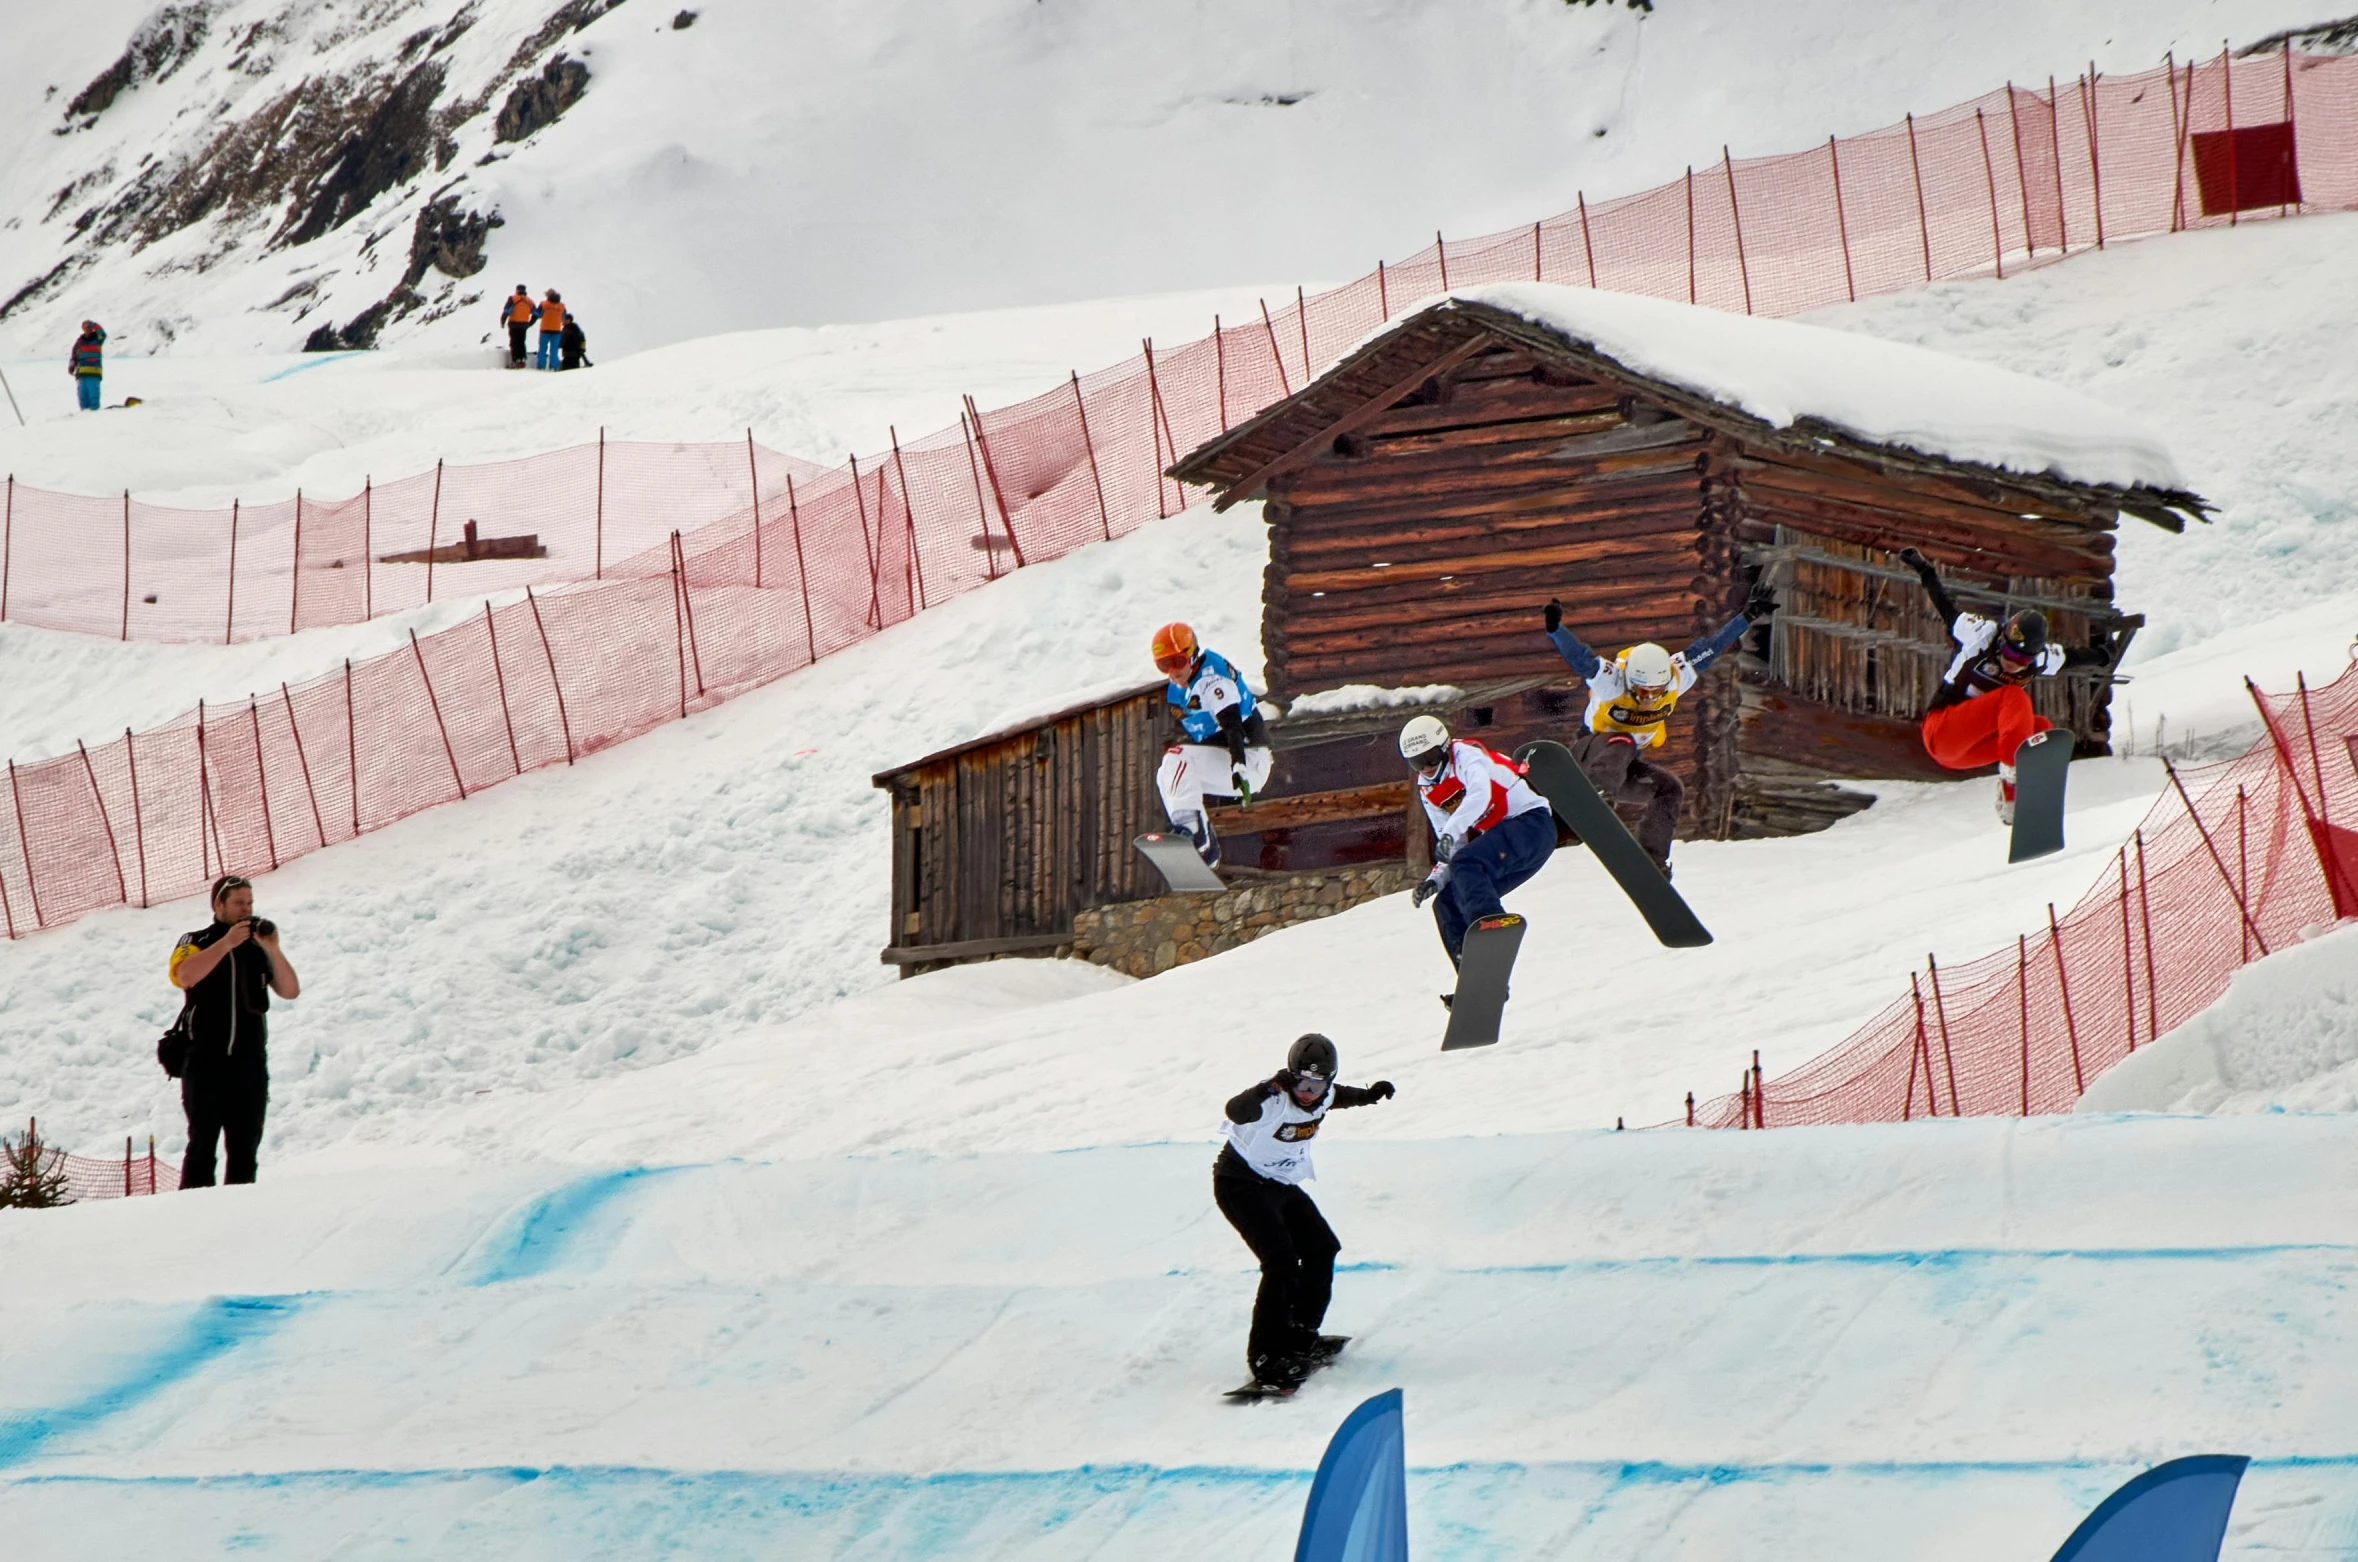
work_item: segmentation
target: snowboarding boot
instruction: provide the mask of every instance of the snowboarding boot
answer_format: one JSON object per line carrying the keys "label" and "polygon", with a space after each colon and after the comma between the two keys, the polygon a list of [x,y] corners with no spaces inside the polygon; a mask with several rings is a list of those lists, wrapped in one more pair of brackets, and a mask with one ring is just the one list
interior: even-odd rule
{"label": "snowboarding boot", "polygon": [[1220,844],[1205,813],[1191,812],[1174,819],[1174,825],[1188,834],[1198,853],[1207,867],[1217,867],[1221,859]]}
{"label": "snowboarding boot", "polygon": [[2003,824],[2012,827],[2015,815],[2016,787],[2016,768],[2012,765],[2000,765],[1999,770],[1999,793],[1996,805],[1998,817]]}

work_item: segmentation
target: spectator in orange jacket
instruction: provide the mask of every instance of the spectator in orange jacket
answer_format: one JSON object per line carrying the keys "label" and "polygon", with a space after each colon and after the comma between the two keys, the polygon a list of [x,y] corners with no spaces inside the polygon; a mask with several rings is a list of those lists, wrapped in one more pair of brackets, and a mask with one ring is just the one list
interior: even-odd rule
{"label": "spectator in orange jacket", "polygon": [[501,321],[509,335],[509,368],[520,369],[525,367],[527,359],[527,333],[537,314],[537,308],[530,297],[526,284],[518,284],[513,294],[502,304]]}
{"label": "spectator in orange jacket", "polygon": [[561,339],[566,312],[558,291],[552,288],[547,291],[539,307],[539,333],[537,347],[536,368],[553,371],[559,367]]}

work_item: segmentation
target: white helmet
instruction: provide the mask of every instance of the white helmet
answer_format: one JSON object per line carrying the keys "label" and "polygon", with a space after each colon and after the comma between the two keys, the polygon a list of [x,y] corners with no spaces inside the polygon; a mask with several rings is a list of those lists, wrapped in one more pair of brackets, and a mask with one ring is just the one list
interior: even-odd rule
{"label": "white helmet", "polygon": [[1634,691],[1649,694],[1658,694],[1669,689],[1675,679],[1672,657],[1661,645],[1648,642],[1630,647],[1621,653],[1618,662],[1625,684]]}
{"label": "white helmet", "polygon": [[1445,756],[1450,740],[1448,729],[1438,718],[1430,715],[1419,715],[1406,722],[1399,736],[1399,748],[1403,758],[1422,769],[1441,761],[1431,756]]}

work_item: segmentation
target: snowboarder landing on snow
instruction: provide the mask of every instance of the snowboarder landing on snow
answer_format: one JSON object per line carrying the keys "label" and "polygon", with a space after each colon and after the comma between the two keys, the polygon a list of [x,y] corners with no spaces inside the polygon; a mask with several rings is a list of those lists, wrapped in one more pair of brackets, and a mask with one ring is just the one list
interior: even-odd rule
{"label": "snowboarder landing on snow", "polygon": [[1586,682],[1589,696],[1581,735],[1566,746],[1603,798],[1618,811],[1643,809],[1632,834],[1666,878],[1671,875],[1669,856],[1683,801],[1683,783],[1675,773],[1645,757],[1667,746],[1667,720],[1681,697],[1753,625],[1767,620],[1777,606],[1766,581],[1756,585],[1743,613],[1675,655],[1652,641],[1631,646],[1609,661],[1562,625],[1562,603],[1552,600],[1542,609],[1545,632],[1567,664]]}
{"label": "snowboarder landing on snow", "polygon": [[1549,859],[1557,843],[1554,816],[1550,804],[1527,783],[1517,762],[1473,740],[1453,739],[1440,719],[1428,715],[1412,718],[1400,731],[1399,750],[1415,771],[1415,787],[1434,830],[1434,868],[1411,895],[1414,908],[1432,899],[1439,935],[1454,966],[1461,961],[1467,930],[1479,919],[1503,913],[1502,895],[1532,878]]}
{"label": "snowboarder landing on snow", "polygon": [[107,333],[94,320],[85,320],[69,356],[69,371],[76,380],[80,410],[97,410],[101,409],[102,351]]}
{"label": "snowboarder landing on snow", "polygon": [[1236,798],[1247,804],[1267,780],[1273,762],[1265,723],[1249,685],[1226,658],[1201,646],[1188,624],[1176,622],[1158,628],[1150,644],[1154,663],[1168,681],[1165,697],[1180,727],[1179,738],[1167,747],[1156,776],[1158,791],[1174,828],[1189,834],[1208,867],[1218,865],[1221,848],[1208,820],[1207,797]]}
{"label": "snowboarder landing on snow", "polygon": [[1388,1080],[1362,1088],[1336,1084],[1339,1054],[1329,1038],[1312,1032],[1292,1043],[1285,1068],[1228,1101],[1222,1127],[1226,1142],[1214,1165],[1215,1203],[1260,1261],[1261,1278],[1252,1316],[1247,1355],[1255,1381],[1279,1389],[1291,1388],[1334,1355],[1343,1341],[1318,1333],[1330,1301],[1338,1240],[1301,1184],[1315,1175],[1308,1146],[1331,1109],[1348,1109],[1390,1099],[1396,1091]]}
{"label": "snowboarder landing on snow", "polygon": [[1997,764],[2000,783],[1997,811],[2002,822],[2013,824],[2017,750],[2033,735],[2051,730],[2054,723],[2034,710],[2027,686],[2036,677],[2057,674],[2070,665],[2110,666],[2115,654],[2111,646],[2064,649],[2051,643],[2049,626],[2042,612],[2025,608],[2001,620],[1960,610],[1924,554],[1910,546],[1896,556],[1917,573],[1957,649],[1922,722],[1922,738],[1928,754],[1945,769],[1966,770]]}

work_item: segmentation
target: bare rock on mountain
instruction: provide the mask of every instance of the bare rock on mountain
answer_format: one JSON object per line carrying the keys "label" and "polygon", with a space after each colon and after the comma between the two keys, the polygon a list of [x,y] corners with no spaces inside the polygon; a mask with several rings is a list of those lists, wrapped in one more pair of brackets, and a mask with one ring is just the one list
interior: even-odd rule
{"label": "bare rock on mountain", "polygon": [[495,143],[519,141],[555,122],[585,91],[591,76],[586,64],[561,54],[547,63],[539,75],[517,82],[496,119]]}

